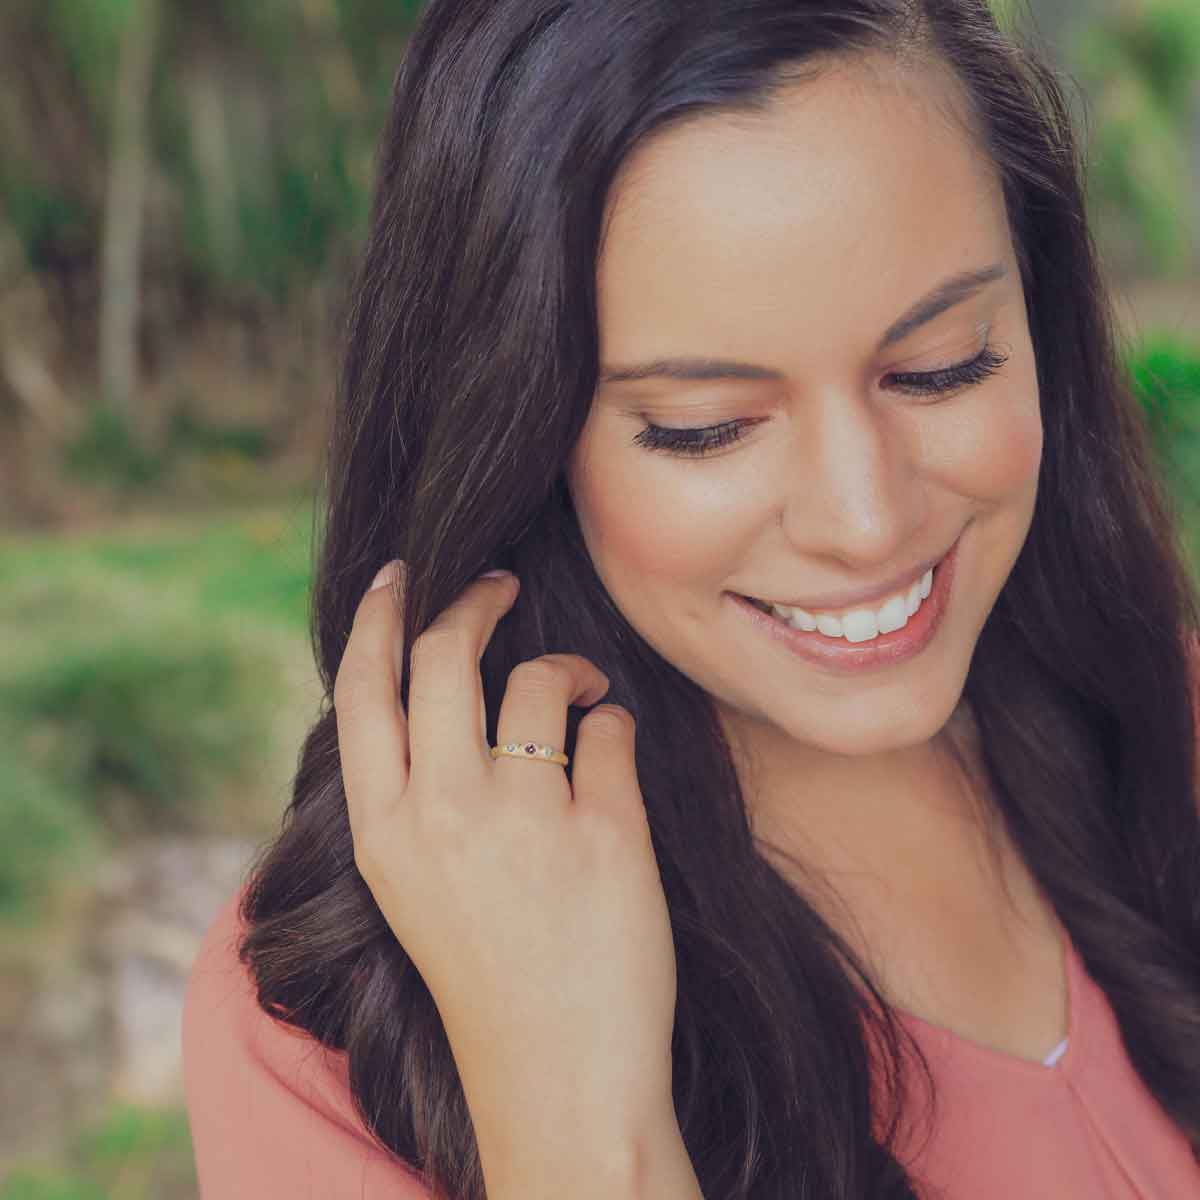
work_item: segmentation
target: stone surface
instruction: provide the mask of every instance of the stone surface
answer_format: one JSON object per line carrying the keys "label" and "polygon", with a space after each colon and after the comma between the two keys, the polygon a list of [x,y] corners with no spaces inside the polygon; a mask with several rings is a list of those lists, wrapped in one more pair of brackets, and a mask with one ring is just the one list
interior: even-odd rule
{"label": "stone surface", "polygon": [[71,920],[57,922],[55,940],[0,967],[0,1178],[6,1165],[33,1154],[50,1154],[60,1148],[63,1135],[98,1115],[113,1101],[153,1106],[181,1103],[180,1025],[184,987],[200,940],[220,905],[242,881],[259,844],[245,837],[193,837],[174,835],[133,842],[109,859],[76,900]]}

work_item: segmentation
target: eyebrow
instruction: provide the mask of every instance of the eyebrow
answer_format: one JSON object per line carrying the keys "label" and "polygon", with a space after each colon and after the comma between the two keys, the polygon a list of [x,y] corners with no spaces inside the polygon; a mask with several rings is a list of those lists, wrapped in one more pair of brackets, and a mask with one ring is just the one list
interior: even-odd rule
{"label": "eyebrow", "polygon": [[[656,377],[687,381],[756,380],[779,380],[784,376],[778,371],[753,364],[699,357],[684,357],[657,360],[635,366],[602,368],[599,379],[600,384],[641,380]],[[916,303],[885,332],[878,349],[883,350],[901,341],[922,326],[974,295],[984,287],[1005,277],[1008,270],[1003,263],[960,273],[944,281]]]}

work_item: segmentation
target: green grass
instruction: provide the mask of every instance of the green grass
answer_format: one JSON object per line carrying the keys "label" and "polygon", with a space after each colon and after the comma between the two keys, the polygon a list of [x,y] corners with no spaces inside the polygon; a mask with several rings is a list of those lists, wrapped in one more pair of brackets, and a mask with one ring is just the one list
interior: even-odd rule
{"label": "green grass", "polygon": [[0,539],[0,734],[8,751],[0,760],[0,922],[34,923],[57,875],[86,868],[116,838],[145,831],[223,828],[219,797],[235,785],[249,786],[271,735],[273,714],[286,700],[282,666],[310,658],[306,635],[309,577],[310,501],[244,513],[143,522],[119,532]]}
{"label": "green grass", "polygon": [[55,1163],[31,1161],[14,1168],[0,1184],[0,1200],[193,1200],[196,1194],[196,1178],[186,1114],[182,1109],[150,1110],[117,1104],[96,1124],[74,1135],[65,1154]]}

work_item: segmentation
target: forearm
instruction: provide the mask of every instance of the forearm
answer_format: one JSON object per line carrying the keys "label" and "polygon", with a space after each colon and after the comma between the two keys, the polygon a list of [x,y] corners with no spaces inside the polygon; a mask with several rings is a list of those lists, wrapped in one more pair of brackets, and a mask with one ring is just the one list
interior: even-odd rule
{"label": "forearm", "polygon": [[488,1200],[560,1200],[568,1195],[573,1200],[705,1200],[673,1113],[670,1119],[627,1138],[580,1136],[530,1123],[525,1127],[520,1141],[479,1143]]}

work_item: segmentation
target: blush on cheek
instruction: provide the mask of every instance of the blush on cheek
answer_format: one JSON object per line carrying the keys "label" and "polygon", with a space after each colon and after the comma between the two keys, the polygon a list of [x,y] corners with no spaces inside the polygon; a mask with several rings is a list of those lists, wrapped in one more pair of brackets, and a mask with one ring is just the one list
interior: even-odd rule
{"label": "blush on cheek", "polygon": [[1036,404],[996,421],[987,448],[978,457],[979,487],[1000,499],[1007,493],[1023,491],[1038,476],[1043,448],[1043,427]]}
{"label": "blush on cheek", "polygon": [[705,536],[703,522],[676,507],[648,498],[644,502],[627,492],[597,497],[590,511],[591,532],[594,537],[593,552],[604,560],[611,576],[618,574],[645,579],[681,580],[704,571],[704,560],[711,555],[716,558],[713,539]]}
{"label": "blush on cheek", "polygon": [[746,507],[728,485],[702,485],[699,477],[688,486],[667,478],[649,462],[626,466],[609,446],[606,459],[600,450],[575,477],[574,501],[583,534],[600,573],[616,591],[655,580],[664,585],[685,587],[714,575],[723,576],[733,544],[736,548]]}
{"label": "blush on cheek", "polygon": [[1014,402],[1005,397],[996,397],[994,408],[985,417],[974,411],[952,426],[938,427],[936,437],[927,436],[924,448],[927,463],[955,490],[983,501],[1001,502],[1026,488],[1039,473],[1043,444],[1043,429],[1037,403]]}

